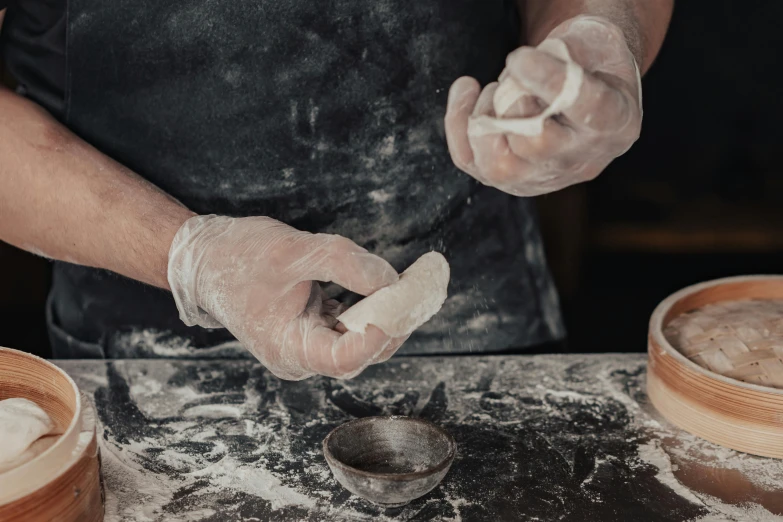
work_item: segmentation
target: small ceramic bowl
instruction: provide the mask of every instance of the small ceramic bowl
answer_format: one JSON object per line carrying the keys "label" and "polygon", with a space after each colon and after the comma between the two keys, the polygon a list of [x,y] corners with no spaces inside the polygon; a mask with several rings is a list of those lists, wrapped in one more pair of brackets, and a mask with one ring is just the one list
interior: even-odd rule
{"label": "small ceramic bowl", "polygon": [[352,493],[376,504],[386,507],[402,506],[434,489],[443,479],[456,455],[456,443],[452,436],[441,428],[425,420],[398,416],[384,417],[369,417],[352,420],[332,430],[323,441],[323,451],[328,464],[337,481]]}

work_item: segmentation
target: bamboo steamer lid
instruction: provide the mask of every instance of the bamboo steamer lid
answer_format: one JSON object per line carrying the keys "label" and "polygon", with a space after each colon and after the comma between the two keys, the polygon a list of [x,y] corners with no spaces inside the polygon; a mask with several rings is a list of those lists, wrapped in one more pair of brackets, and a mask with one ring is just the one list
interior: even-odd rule
{"label": "bamboo steamer lid", "polygon": [[783,299],[758,300],[754,299],[714,303],[674,318],[664,330],[665,337],[672,346],[698,365],[719,374],[746,382],[783,389]]}
{"label": "bamboo steamer lid", "polygon": [[648,344],[648,367],[647,390],[652,403],[670,422],[698,436],[732,449],[763,456],[783,458],[783,320],[783,276],[744,276],[711,281],[686,288],[670,296],[657,307],[650,321]]}
{"label": "bamboo steamer lid", "polygon": [[31,522],[57,520],[66,522],[79,521],[91,522],[103,520],[104,513],[99,451],[95,430],[95,416],[88,400],[82,396],[72,379],[63,371],[51,363],[35,356],[7,348],[0,348],[0,400],[17,397],[32,400],[47,412],[61,435],[55,443],[42,454],[21,466],[0,474],[0,522]]}

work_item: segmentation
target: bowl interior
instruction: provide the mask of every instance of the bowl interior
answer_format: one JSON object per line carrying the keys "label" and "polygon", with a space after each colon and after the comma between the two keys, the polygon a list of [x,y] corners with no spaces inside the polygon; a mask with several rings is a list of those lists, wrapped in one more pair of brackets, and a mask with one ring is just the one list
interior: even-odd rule
{"label": "bowl interior", "polygon": [[335,430],[327,441],[327,450],[334,459],[347,466],[366,473],[386,475],[394,475],[426,472],[440,467],[453,457],[455,444],[452,437],[444,431],[431,423],[417,419],[401,417],[371,417],[352,421]]}

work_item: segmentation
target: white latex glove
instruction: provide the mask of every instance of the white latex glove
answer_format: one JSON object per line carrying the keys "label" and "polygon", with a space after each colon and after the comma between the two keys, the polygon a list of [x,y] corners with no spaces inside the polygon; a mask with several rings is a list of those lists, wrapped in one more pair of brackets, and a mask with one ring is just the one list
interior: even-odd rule
{"label": "white latex glove", "polygon": [[482,89],[475,79],[466,76],[455,81],[450,90],[445,125],[450,152],[455,165],[482,183],[518,196],[533,196],[555,191],[577,183],[593,179],[615,158],[625,153],[638,138],[642,119],[641,84],[638,66],[621,30],[604,18],[581,16],[562,22],[537,48],[521,47],[508,55],[505,69],[498,81]]}
{"label": "white latex glove", "polygon": [[234,218],[210,215],[193,217],[182,226],[174,238],[169,255],[168,279],[182,320],[189,326],[198,325],[210,328],[226,327],[270,372],[283,379],[298,380],[317,374],[341,378],[352,378],[369,365],[387,360],[406,339],[391,339],[378,328],[369,325],[365,334],[346,331],[335,319],[345,308],[335,300],[328,300],[317,281],[334,282],[349,290],[366,296],[398,280],[398,275],[390,264],[341,236],[302,232],[273,219],[262,217]]}

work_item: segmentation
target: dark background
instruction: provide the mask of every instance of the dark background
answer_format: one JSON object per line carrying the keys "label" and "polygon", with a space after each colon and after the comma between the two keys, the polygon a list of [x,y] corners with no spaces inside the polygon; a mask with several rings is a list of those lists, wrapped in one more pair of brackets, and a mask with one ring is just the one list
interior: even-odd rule
{"label": "dark background", "polygon": [[[783,148],[783,100],[777,55],[783,53],[783,2],[772,0],[690,0],[678,2],[668,37],[655,64],[644,80],[644,125],[641,139],[628,154],[614,162],[597,181],[538,199],[550,263],[559,286],[570,337],[567,350],[578,352],[622,352],[646,350],[647,321],[655,305],[668,294],[686,285],[711,278],[750,273],[778,273],[783,259],[783,220],[780,153]],[[47,355],[48,345],[44,322],[44,302],[50,278],[50,263],[0,243],[0,344]]]}

